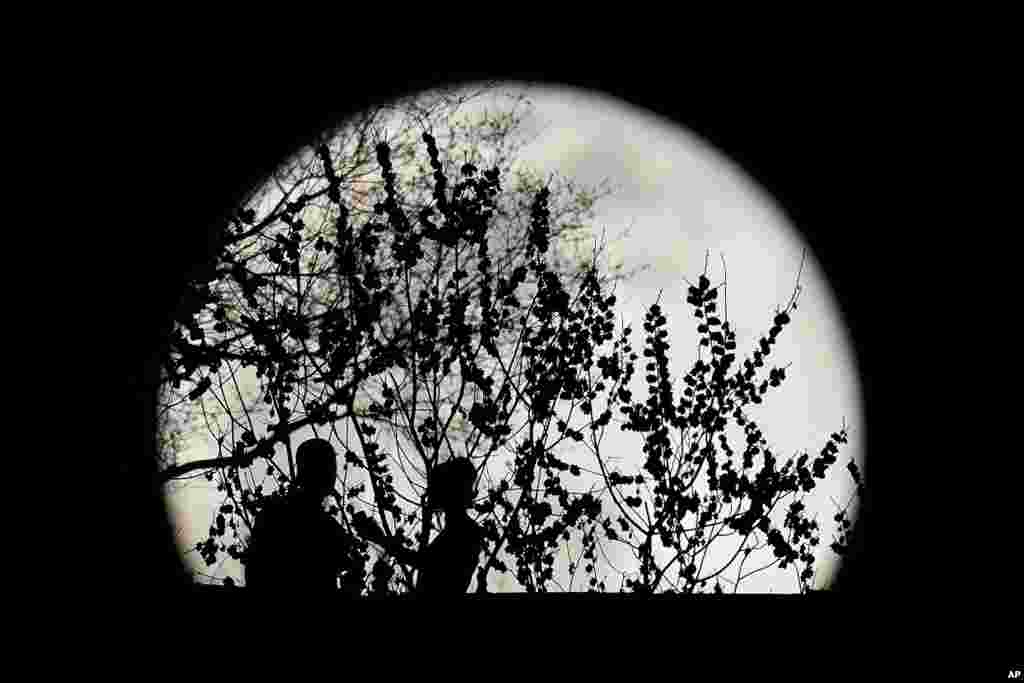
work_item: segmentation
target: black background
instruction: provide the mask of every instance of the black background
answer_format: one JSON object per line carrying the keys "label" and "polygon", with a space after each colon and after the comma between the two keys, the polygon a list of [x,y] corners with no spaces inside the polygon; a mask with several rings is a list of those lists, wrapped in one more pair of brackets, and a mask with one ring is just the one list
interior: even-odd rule
{"label": "black background", "polygon": [[[890,97],[898,85],[876,77],[878,65],[844,57],[822,64],[798,58],[784,63],[753,58],[731,62],[679,56],[672,50],[613,50],[600,37],[561,49],[534,43],[503,59],[483,41],[459,51],[395,47],[433,41],[414,28],[348,41],[341,59],[326,50],[300,59],[255,57],[243,47],[253,42],[174,41],[148,53],[138,76],[123,74],[131,89],[113,135],[137,162],[125,182],[139,185],[130,195],[141,204],[118,215],[126,232],[144,236],[128,245],[136,291],[147,303],[136,307],[125,348],[132,349],[126,412],[129,424],[143,424],[143,434],[128,429],[101,522],[123,531],[131,570],[100,574],[97,593],[148,622],[190,623],[223,610],[250,610],[242,591],[184,595],[187,582],[173,544],[159,492],[150,483],[153,473],[154,353],[187,273],[203,264],[209,253],[209,229],[246,189],[261,181],[276,163],[306,141],[305,136],[373,103],[447,82],[497,78],[567,84],[600,91],[669,117],[709,142],[748,172],[782,207],[807,240],[836,291],[861,374],[867,447],[865,470],[870,492],[856,527],[855,553],[843,564],[837,593],[810,604],[740,595],[727,603],[659,600],[642,607],[644,619],[675,621],[678,615],[725,623],[744,617],[756,624],[767,618],[803,630],[819,620],[857,621],[857,614],[889,600],[894,586],[884,560],[908,551],[906,537],[893,522],[903,515],[896,492],[907,482],[897,459],[882,457],[906,444],[907,406],[900,403],[889,331],[901,313],[879,306],[889,285],[875,268],[881,253],[919,239],[914,225],[899,224],[889,210],[892,167],[904,157],[897,143],[907,122]],[[548,596],[544,605],[523,596],[506,596],[503,623],[513,624],[518,605],[561,613],[567,596]],[[357,607],[362,616],[382,622],[394,615],[391,607]],[[625,619],[636,606],[619,600],[613,608]],[[293,47],[297,41],[268,37],[268,44]],[[599,601],[576,598],[578,611]]]}

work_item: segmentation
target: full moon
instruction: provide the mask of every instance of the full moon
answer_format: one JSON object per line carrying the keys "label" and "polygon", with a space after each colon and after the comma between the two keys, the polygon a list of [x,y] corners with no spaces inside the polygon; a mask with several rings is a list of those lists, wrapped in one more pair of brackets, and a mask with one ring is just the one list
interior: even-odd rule
{"label": "full moon", "polygon": [[[597,92],[528,83],[501,83],[499,91],[469,101],[452,116],[451,124],[471,124],[492,113],[515,107],[524,144],[506,163],[509,170],[528,172],[545,179],[558,176],[582,187],[599,188],[575,245],[558,245],[566,259],[581,259],[601,244],[604,264],[630,274],[616,284],[616,315],[634,328],[634,348],[642,348],[641,328],[646,310],[657,301],[668,321],[672,378],[678,381],[698,358],[698,322],[686,300],[687,281],[695,283],[703,272],[715,286],[724,282],[727,316],[736,333],[738,363],[750,355],[772,324],[773,316],[798,293],[798,306],[773,349],[768,366],[788,366],[785,380],[746,412],[758,422],[771,449],[780,460],[806,452],[814,459],[831,435],[845,427],[849,436],[829,474],[805,500],[809,519],[817,519],[821,529],[813,588],[828,588],[839,565],[829,546],[837,526],[832,516],[849,502],[855,490],[844,465],[852,460],[863,470],[865,434],[857,360],[834,293],[814,254],[786,213],[745,171],[689,131],[646,110]],[[193,548],[202,540],[223,501],[213,482],[200,479],[169,485],[167,495],[182,552],[189,567],[213,583],[229,577],[240,583],[243,573],[238,561],[228,559],[212,568],[198,558]],[[609,429],[602,447],[622,472],[640,472],[644,459],[638,434]],[[798,586],[791,568],[766,570],[743,581],[741,593],[796,593]],[[216,457],[219,449],[199,418],[184,434],[179,463]],[[610,563],[626,572],[640,565],[627,548],[606,548]],[[490,572],[488,589],[495,592],[524,590],[511,575]],[[256,388],[255,377],[242,377],[243,387]],[[296,434],[298,441],[313,435],[306,429]],[[583,478],[582,488],[601,480]],[[736,431],[734,440],[743,443],[742,431]],[[499,461],[492,471],[497,475],[503,466]],[[617,579],[607,590],[620,588]]]}

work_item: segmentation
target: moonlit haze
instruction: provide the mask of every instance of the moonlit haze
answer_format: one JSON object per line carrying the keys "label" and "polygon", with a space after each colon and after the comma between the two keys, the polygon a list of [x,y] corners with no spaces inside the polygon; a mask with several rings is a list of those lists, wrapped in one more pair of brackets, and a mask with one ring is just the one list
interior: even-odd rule
{"label": "moonlit haze", "polygon": [[[789,366],[783,385],[768,392],[763,403],[744,409],[759,424],[773,453],[781,460],[805,451],[816,456],[831,434],[846,426],[849,435],[828,475],[805,500],[809,519],[817,519],[822,528],[814,587],[828,587],[837,567],[831,550],[836,504],[844,506],[854,492],[845,465],[852,457],[863,470],[864,424],[856,357],[834,293],[811,250],[777,204],[738,166],[673,122],[608,96],[569,88],[506,83],[501,87],[524,92],[533,106],[521,129],[531,141],[511,163],[533,168],[544,178],[554,171],[584,186],[609,181],[612,193],[595,204],[596,219],[588,227],[594,238],[607,241],[605,264],[648,267],[616,286],[616,314],[633,327],[633,347],[643,348],[642,322],[647,308],[658,300],[668,323],[672,377],[678,380],[697,360],[697,321],[686,299],[687,279],[694,284],[705,268],[713,286],[727,279],[725,309],[737,335],[737,362],[748,356],[771,326],[774,314],[791,300],[799,271],[799,303],[769,356],[768,366]],[[242,566],[231,558],[209,568],[192,548],[205,534],[223,499],[213,483],[201,477],[167,485],[177,540],[188,565],[204,583],[230,577],[243,584]],[[609,427],[600,449],[623,474],[639,473],[643,460],[641,436]],[[751,576],[741,584],[741,593],[795,593],[799,587],[792,567],[786,570],[773,569]],[[215,457],[218,447],[199,418],[178,462]],[[586,472],[597,469],[591,454],[582,449],[560,452],[562,459],[585,468],[583,477],[572,479],[570,489],[583,490],[601,479]],[[610,564],[621,570],[635,570],[640,564],[623,544],[603,543]],[[490,592],[524,591],[512,575],[489,572]],[[487,96],[460,109],[460,116],[473,117],[486,108],[501,108],[504,98]],[[736,548],[729,538],[713,545],[708,562]],[[554,578],[568,586],[567,558],[560,553]],[[495,477],[502,473],[507,457],[495,457],[487,467]],[[644,399],[642,362],[635,376],[634,394]],[[242,372],[243,388],[256,389],[255,371]],[[608,570],[608,591],[619,590],[619,576]],[[729,440],[742,443],[742,430],[730,423]],[[308,428],[294,434],[293,445],[314,435]],[[661,564],[672,555],[663,548],[655,555]],[[582,590],[586,582],[578,577],[574,590]],[[605,497],[605,510],[615,508]]]}

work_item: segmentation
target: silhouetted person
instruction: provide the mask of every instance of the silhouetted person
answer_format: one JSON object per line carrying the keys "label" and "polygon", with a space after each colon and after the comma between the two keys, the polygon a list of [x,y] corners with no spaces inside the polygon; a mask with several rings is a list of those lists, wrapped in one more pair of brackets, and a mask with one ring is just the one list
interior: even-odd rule
{"label": "silhouetted person", "polygon": [[351,545],[339,525],[324,508],[324,498],[334,492],[337,471],[336,454],[330,443],[321,439],[309,439],[297,448],[296,459],[298,468],[296,486],[285,498],[271,502],[257,515],[246,565],[246,585],[254,589],[296,592],[336,592],[338,574],[350,565]]}
{"label": "silhouetted person", "polygon": [[467,458],[454,458],[437,466],[432,473],[428,489],[428,509],[444,511],[446,521],[444,529],[427,548],[416,552],[403,547],[393,539],[386,538],[372,518],[364,517],[355,521],[365,538],[382,546],[396,559],[420,570],[415,593],[426,595],[461,595],[466,593],[483,549],[483,535],[481,529],[466,513],[475,496],[475,469]]}

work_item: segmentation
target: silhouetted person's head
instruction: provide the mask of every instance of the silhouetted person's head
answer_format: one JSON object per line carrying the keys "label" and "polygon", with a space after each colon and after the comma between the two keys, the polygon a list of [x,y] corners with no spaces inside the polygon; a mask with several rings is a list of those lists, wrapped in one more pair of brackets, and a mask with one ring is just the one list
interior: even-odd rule
{"label": "silhouetted person's head", "polygon": [[475,494],[475,484],[476,470],[467,458],[453,458],[435,467],[433,471],[428,489],[428,499],[431,509],[440,509],[447,513],[460,513],[472,505]]}
{"label": "silhouetted person's head", "polygon": [[296,457],[298,470],[297,482],[301,490],[322,499],[334,490],[337,474],[337,467],[336,454],[332,445],[326,440],[315,438],[304,442],[298,447]]}

